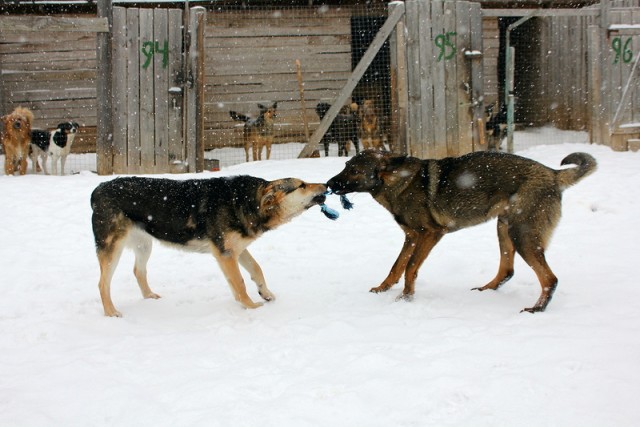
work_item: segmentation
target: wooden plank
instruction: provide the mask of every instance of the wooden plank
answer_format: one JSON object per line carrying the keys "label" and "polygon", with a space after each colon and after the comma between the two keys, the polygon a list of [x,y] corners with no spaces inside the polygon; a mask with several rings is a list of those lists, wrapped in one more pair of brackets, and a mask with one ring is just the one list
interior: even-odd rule
{"label": "wooden plank", "polygon": [[216,48],[225,49],[243,48],[248,46],[252,46],[262,48],[282,48],[284,40],[287,47],[312,47],[335,46],[350,46],[350,31],[342,34],[326,35],[311,35],[305,34],[283,38],[279,37],[265,38],[234,38],[211,37],[205,38],[205,43],[207,50]]}
{"label": "wooden plank", "polygon": [[168,144],[169,132],[168,128],[169,116],[169,105],[170,101],[169,90],[169,61],[174,60],[169,55],[168,13],[168,9],[154,9],[153,14],[153,37],[155,52],[153,59],[154,63],[154,135],[154,153],[155,157],[154,170],[155,173],[165,173],[169,172],[169,159]]}
{"label": "wooden plank", "polygon": [[[86,43],[95,42],[98,33],[70,32],[34,32],[22,33],[6,32],[1,34],[3,42],[0,46],[0,50],[4,52],[8,50],[20,52],[25,51],[32,51],[41,45],[51,45],[55,46],[54,50],[59,50],[71,47],[76,43],[80,43],[81,48]],[[0,17],[0,21],[5,18]]]}
{"label": "wooden plank", "polygon": [[[155,139],[154,100],[156,96],[154,85],[154,77],[156,73],[161,72],[161,70],[156,70],[154,61],[155,55],[150,55],[153,51],[154,36],[153,19],[154,9],[139,9],[139,49],[141,53],[139,65],[140,103],[140,108],[139,112],[140,120],[140,155],[141,172],[147,174],[154,173],[155,169]],[[143,52],[147,52],[146,56]]]}
{"label": "wooden plank", "polygon": [[[93,49],[81,50],[76,50],[72,52],[62,51],[46,51],[46,59],[47,63],[55,62],[68,64],[70,69],[76,69],[73,65],[75,61],[95,60],[95,45]],[[28,63],[43,62],[43,49],[39,49],[29,53],[21,53],[11,52],[7,57],[6,64],[21,63]]]}
{"label": "wooden plank", "polygon": [[170,164],[174,161],[185,161],[185,150],[183,136],[183,110],[184,88],[183,82],[180,79],[182,68],[182,64],[184,59],[182,49],[182,11],[178,9],[170,9],[169,12],[168,32],[169,36],[169,75],[172,76],[170,84],[168,129],[168,160]]}
{"label": "wooden plank", "polygon": [[[4,73],[6,74],[29,73],[38,73],[54,71],[67,71],[71,72],[79,68],[91,69],[96,70],[99,63],[94,59],[89,60],[67,61],[52,63],[41,62],[33,63],[5,64]],[[7,56],[5,55],[5,61]]]}
{"label": "wooden plank", "polygon": [[76,17],[70,18],[64,17],[42,16],[22,16],[18,17],[12,16],[3,16],[0,20],[0,34],[7,32],[20,32],[18,33],[33,32],[66,31],[73,32],[78,31],[104,33],[109,32],[109,25],[107,17],[99,17],[95,18],[83,17]]}
{"label": "wooden plank", "polygon": [[[460,53],[456,49],[456,54],[451,58],[447,60],[447,49],[445,49],[443,60],[445,71],[445,98],[446,120],[446,127],[447,133],[446,137],[447,153],[448,156],[456,156],[459,151],[458,112],[459,105],[458,98],[457,58]],[[444,2],[444,29],[443,33],[445,36],[456,31],[456,19],[455,2],[449,0]],[[451,35],[450,42],[456,47],[457,35]]]}
{"label": "wooden plank", "polygon": [[317,146],[341,108],[344,104],[351,93],[386,40],[404,14],[404,7],[398,5],[389,16],[383,25],[356,67],[353,72],[341,93],[334,102],[322,121],[319,127],[314,133],[299,155],[299,157],[309,157],[316,150]]}
{"label": "wooden plank", "polygon": [[[473,122],[471,147],[467,147],[468,151],[475,151],[486,150],[487,146],[485,138],[485,106],[484,102],[485,96],[485,84],[484,69],[482,57],[472,57],[471,62],[471,88],[472,94],[471,99],[474,105],[472,107],[472,118]],[[483,25],[480,5],[476,3],[470,3],[469,16],[470,40],[470,48],[472,52],[485,52],[483,44],[483,36],[482,31]]]}
{"label": "wooden plank", "polygon": [[139,20],[139,10],[136,8],[127,8],[127,50],[129,67],[127,77],[128,96],[127,103],[128,116],[126,125],[128,130],[127,155],[127,173],[139,173],[141,169],[140,114],[140,87],[139,70],[141,66],[140,61],[140,50],[139,39],[140,35]]}
{"label": "wooden plank", "polygon": [[419,45],[420,77],[420,86],[421,90],[420,105],[420,114],[419,119],[422,125],[420,140],[421,147],[420,158],[433,158],[436,154],[436,148],[435,127],[433,118],[434,98],[433,88],[432,65],[434,59],[432,26],[431,15],[431,6],[430,2],[420,1],[418,6],[419,12],[419,27],[420,41]]}
{"label": "wooden plank", "polygon": [[468,153],[473,151],[473,99],[471,65],[471,58],[466,56],[466,52],[471,50],[471,3],[464,1],[459,1],[455,3],[456,39],[455,37],[456,55],[457,83],[457,127],[458,132],[456,156]]}
{"label": "wooden plank", "polygon": [[408,106],[407,125],[408,129],[407,136],[408,155],[423,158],[425,154],[421,138],[422,128],[421,117],[420,50],[420,31],[418,6],[419,2],[416,0],[405,0],[405,13],[407,60],[407,65],[408,75],[407,79],[408,87]]}
{"label": "wooden plank", "polygon": [[[91,70],[61,71],[49,71],[33,73],[23,72],[10,73],[5,67],[2,67],[4,73],[1,80],[6,83],[16,82],[20,87],[29,86],[25,83],[46,82],[59,86],[61,82],[78,81],[88,85],[96,81],[96,69]],[[4,61],[5,56],[0,54],[0,58]]]}
{"label": "wooden plank", "polygon": [[598,9],[583,8],[579,9],[570,8],[564,9],[559,8],[547,9],[514,8],[506,9],[492,9],[488,8],[486,9],[482,9],[482,13],[483,17],[518,17],[526,16],[535,12],[535,16],[539,16],[543,17],[548,16],[598,16],[600,12]]}
{"label": "wooden plank", "polygon": [[191,41],[190,50],[188,54],[188,63],[189,71],[194,78],[193,85],[187,88],[186,94],[187,98],[186,125],[187,159],[190,172],[201,172],[204,168],[204,137],[203,133],[204,113],[204,35],[206,12],[203,7],[195,7],[190,10],[189,32]]}
{"label": "wooden plank", "polygon": [[590,143],[602,143],[602,110],[601,89],[602,85],[601,76],[601,66],[600,62],[592,59],[600,57],[600,28],[595,25],[588,26],[588,54],[589,74],[590,78],[589,83],[589,104],[591,108],[591,117],[589,131]]}
{"label": "wooden plank", "polygon": [[210,26],[207,30],[207,38],[216,37],[232,37],[237,38],[252,37],[279,37],[322,34],[325,35],[338,35],[350,31],[350,22],[342,23],[338,21],[333,21],[336,25],[326,26],[304,27],[295,26],[288,27],[279,25],[275,26],[271,26],[253,23],[245,27],[219,28]]}
{"label": "wooden plank", "polygon": [[[112,142],[108,135],[112,135],[113,128],[112,107],[112,82],[111,55],[110,36],[106,33],[100,33],[97,37],[97,51],[96,55],[98,59],[97,79],[96,83],[97,89],[97,97],[102,100],[97,108],[97,128],[98,134],[96,143],[97,165],[97,173],[101,175],[105,175],[113,173],[112,153]],[[111,0],[104,0],[98,4],[97,9],[98,16],[109,21],[112,19],[113,9]]]}
{"label": "wooden plank", "polygon": [[[404,48],[404,42],[403,38],[404,32],[404,19],[401,19],[396,26],[395,31],[392,31],[389,37],[390,61],[390,128],[389,147],[390,151],[406,154],[406,140],[403,133],[407,126],[402,126],[403,131],[401,136],[400,128],[401,112],[400,98],[399,94],[401,82],[401,78],[400,74],[404,73],[405,65],[403,60]],[[389,3],[389,14],[396,7],[394,3]]]}
{"label": "wooden plank", "polygon": [[[433,88],[434,95],[433,106],[433,120],[435,144],[435,149],[434,158],[441,158],[447,156],[447,118],[446,114],[445,79],[445,73],[444,56],[438,61],[439,53],[434,49],[434,54],[433,58],[430,62],[432,68]],[[440,35],[444,36],[445,31],[443,26],[444,16],[444,5],[442,1],[432,1],[431,6],[432,38],[427,42],[435,43],[435,37]]]}
{"label": "wooden plank", "polygon": [[[128,92],[127,87],[127,43],[126,20],[126,9],[121,7],[116,7],[113,11],[113,17],[114,27],[120,31],[114,31],[112,38],[112,44],[113,60],[112,64],[113,72],[113,120],[114,124],[122,124],[127,123],[127,118],[128,114],[127,105]],[[113,127],[112,151],[113,159],[113,173],[126,173],[127,163],[127,126],[117,125]]]}

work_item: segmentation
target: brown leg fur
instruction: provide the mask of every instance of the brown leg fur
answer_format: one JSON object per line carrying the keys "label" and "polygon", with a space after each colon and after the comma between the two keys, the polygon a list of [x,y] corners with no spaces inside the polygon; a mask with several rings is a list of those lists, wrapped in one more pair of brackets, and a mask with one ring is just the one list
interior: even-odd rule
{"label": "brown leg fur", "polygon": [[240,265],[248,271],[251,277],[251,278],[256,284],[260,295],[264,300],[269,301],[275,300],[275,296],[270,291],[267,287],[263,273],[259,265],[246,249],[240,254],[239,259]]}
{"label": "brown leg fur", "polygon": [[410,258],[412,255],[415,248],[415,243],[417,236],[415,232],[411,230],[405,229],[405,241],[401,251],[397,259],[393,265],[388,275],[380,285],[369,290],[371,292],[376,293],[385,292],[398,282],[405,270]]}
{"label": "brown leg fur", "polygon": [[405,273],[405,286],[401,297],[406,299],[411,298],[415,291],[415,282],[419,269],[433,248],[443,236],[443,234],[426,231],[418,236],[415,242],[415,248],[409,260]]}
{"label": "brown leg fur", "polygon": [[509,236],[508,225],[506,222],[499,219],[497,225],[500,253],[500,261],[498,273],[492,281],[482,287],[478,287],[471,289],[480,291],[489,290],[496,290],[513,276],[514,272],[515,247]]}
{"label": "brown leg fur", "polygon": [[110,291],[111,279],[116,268],[124,247],[122,239],[108,246],[107,249],[101,250],[97,253],[100,269],[99,289],[105,315],[111,317],[120,317],[122,316],[120,312],[116,310],[111,298]]}
{"label": "brown leg fur", "polygon": [[239,268],[237,256],[227,255],[222,255],[214,254],[228,282],[236,300],[242,304],[245,308],[253,309],[261,306],[263,303],[254,303],[248,295],[246,291],[246,287]]}

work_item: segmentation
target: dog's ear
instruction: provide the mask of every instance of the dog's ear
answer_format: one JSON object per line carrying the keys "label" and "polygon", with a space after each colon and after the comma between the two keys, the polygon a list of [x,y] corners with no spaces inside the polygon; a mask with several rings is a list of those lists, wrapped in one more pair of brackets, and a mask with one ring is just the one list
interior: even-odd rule
{"label": "dog's ear", "polygon": [[408,156],[394,154],[390,152],[381,152],[381,160],[379,164],[378,177],[388,185],[391,185],[400,180],[406,180],[408,175],[413,175],[413,171],[408,168],[405,172],[404,168],[408,166],[406,160]]}
{"label": "dog's ear", "polygon": [[269,213],[278,207],[282,196],[282,191],[275,185],[271,182],[266,185],[263,189],[262,193],[260,197],[260,211],[263,212]]}
{"label": "dog's ear", "polygon": [[258,106],[260,111],[262,112],[267,110],[267,108],[263,105],[259,103],[257,104]]}
{"label": "dog's ear", "polygon": [[273,109],[277,109],[277,101],[273,103],[272,106]]}

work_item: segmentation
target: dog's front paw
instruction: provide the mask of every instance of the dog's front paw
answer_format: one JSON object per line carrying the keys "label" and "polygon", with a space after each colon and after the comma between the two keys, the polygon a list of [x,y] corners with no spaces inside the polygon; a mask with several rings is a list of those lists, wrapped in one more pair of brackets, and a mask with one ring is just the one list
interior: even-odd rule
{"label": "dog's front paw", "polygon": [[105,310],[105,316],[110,317],[122,317],[122,315],[118,310],[112,309],[114,310]]}
{"label": "dog's front paw", "polygon": [[388,291],[390,288],[391,287],[383,284],[382,285],[370,289],[370,292],[375,293],[380,293]]}
{"label": "dog's front paw", "polygon": [[405,301],[409,302],[413,301],[414,295],[412,294],[407,294],[403,292],[404,293],[402,293],[396,297],[396,301]]}
{"label": "dog's front paw", "polygon": [[261,290],[263,291],[259,291],[259,294],[265,301],[270,302],[275,300],[276,298],[274,294],[271,291],[267,290]]}
{"label": "dog's front paw", "polygon": [[243,301],[242,304],[246,309],[255,309],[260,307],[264,304],[261,302],[256,303],[250,300],[248,301]]}

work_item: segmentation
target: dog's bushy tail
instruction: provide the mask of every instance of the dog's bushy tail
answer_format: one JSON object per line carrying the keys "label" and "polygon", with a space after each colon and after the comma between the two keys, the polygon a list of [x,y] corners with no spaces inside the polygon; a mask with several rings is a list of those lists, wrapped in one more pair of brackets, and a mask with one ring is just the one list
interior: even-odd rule
{"label": "dog's bushy tail", "polygon": [[561,188],[563,189],[573,185],[586,176],[594,172],[597,168],[597,163],[595,158],[589,154],[581,152],[576,152],[567,156],[562,160],[561,165],[566,165],[570,164],[577,165],[577,167],[570,168],[557,171],[556,178]]}
{"label": "dog's bushy tail", "polygon": [[247,122],[249,119],[249,117],[245,115],[237,113],[238,112],[233,111],[229,111],[229,113],[232,119],[238,121]]}

